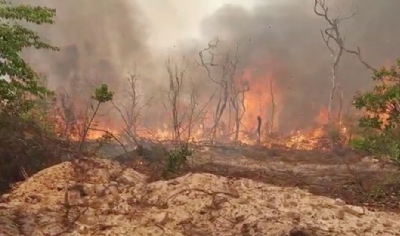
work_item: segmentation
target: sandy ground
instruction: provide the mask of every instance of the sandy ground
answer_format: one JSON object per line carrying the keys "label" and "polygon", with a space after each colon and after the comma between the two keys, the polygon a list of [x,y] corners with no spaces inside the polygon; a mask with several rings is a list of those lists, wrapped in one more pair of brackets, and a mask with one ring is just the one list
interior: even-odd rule
{"label": "sandy ground", "polygon": [[287,187],[298,187],[316,194],[336,198],[340,198],[351,204],[383,208],[391,211],[396,210],[400,212],[400,176],[398,170],[398,166],[347,150],[335,152],[288,150],[277,150],[249,147],[222,147],[218,148],[208,148],[198,151],[192,159],[192,172],[204,173],[205,172],[228,177],[245,178],[278,186]]}
{"label": "sandy ground", "polygon": [[283,236],[291,235],[400,235],[400,215],[388,212],[370,211],[363,207],[347,205],[343,200],[314,195],[306,191],[293,187],[280,187],[244,178],[229,178],[206,173],[189,174],[166,181],[146,182],[146,176],[112,161],[96,159],[82,162],[79,169],[74,169],[72,163],[66,162],[42,171],[14,187],[12,191],[2,197],[0,207],[0,235],[139,235],[169,235],[173,236],[186,235],[261,235]]}

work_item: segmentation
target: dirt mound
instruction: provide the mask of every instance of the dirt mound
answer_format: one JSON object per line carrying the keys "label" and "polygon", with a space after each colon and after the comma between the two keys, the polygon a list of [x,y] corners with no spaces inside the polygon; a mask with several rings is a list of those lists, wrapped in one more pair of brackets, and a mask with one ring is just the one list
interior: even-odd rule
{"label": "dirt mound", "polygon": [[381,212],[372,212],[359,207],[345,205],[343,201],[317,196],[296,188],[282,188],[246,179],[230,179],[210,174],[190,174],[168,181],[159,181],[146,184],[146,177],[130,169],[124,168],[117,163],[105,160],[91,160],[86,163],[86,180],[77,180],[71,163],[66,162],[42,171],[17,186],[8,194],[3,196],[0,208],[0,235],[59,235],[63,232],[68,235],[238,235],[397,235],[400,230],[400,215]]}

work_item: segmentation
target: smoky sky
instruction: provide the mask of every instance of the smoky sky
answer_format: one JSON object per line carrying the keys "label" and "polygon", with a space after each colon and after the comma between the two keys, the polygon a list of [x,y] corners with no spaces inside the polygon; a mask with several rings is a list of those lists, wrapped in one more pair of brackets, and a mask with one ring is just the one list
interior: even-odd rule
{"label": "smoky sky", "polygon": [[[321,37],[320,30],[326,28],[327,24],[323,18],[316,16],[313,12],[313,1],[283,1],[279,4],[274,5],[261,3],[252,10],[247,10],[242,7],[233,5],[226,5],[203,21],[202,31],[206,38],[216,36],[233,45],[237,42],[242,42],[240,58],[243,63],[249,65],[264,61],[257,69],[259,73],[274,72],[276,83],[285,91],[284,100],[284,110],[280,117],[282,125],[287,125],[291,128],[300,128],[314,121],[313,118],[320,108],[328,104],[330,88],[330,77],[332,58]],[[346,36],[345,46],[352,50],[360,47],[365,61],[376,67],[382,66],[389,61],[394,62],[400,55],[400,16],[395,9],[400,9],[400,1],[396,0],[375,1],[371,0],[360,0],[331,6],[332,17],[339,16],[345,17],[356,11],[353,18],[341,23],[342,34]],[[370,72],[352,55],[345,55],[340,63],[338,77],[344,90],[345,101],[348,105],[354,93],[367,88],[371,85]],[[273,63],[267,63],[272,57]],[[330,4],[335,1],[326,1]]]}
{"label": "smoky sky", "polygon": [[[165,20],[164,25],[155,25],[151,30],[148,26],[152,17],[172,17],[183,10],[178,1],[165,1],[166,7],[157,8],[157,12],[145,15],[138,1],[130,0],[33,0],[14,0],[13,2],[49,6],[57,9],[56,25],[35,27],[46,40],[60,48],[60,52],[44,52],[28,51],[24,53],[29,62],[38,70],[48,75],[50,86],[54,89],[64,89],[74,96],[83,85],[78,84],[88,79],[93,83],[108,83],[113,90],[122,90],[126,85],[127,74],[137,67],[144,79],[141,94],[155,93],[157,85],[165,83],[165,59],[169,56],[166,52],[151,46],[148,42],[164,44],[163,37],[149,39],[151,31],[155,31],[170,28],[176,30],[169,33],[178,33],[179,29],[174,26],[178,20]],[[284,108],[279,118],[281,125],[292,128],[301,128],[312,123],[320,108],[327,105],[330,85],[331,56],[321,38],[320,30],[327,26],[323,18],[314,15],[312,0],[283,0],[279,1],[259,1],[252,10],[236,5],[225,5],[212,14],[203,18],[201,25],[201,38],[182,39],[171,47],[177,49],[172,53],[176,56],[188,54],[191,59],[197,56],[199,50],[207,46],[207,42],[217,36],[227,45],[233,46],[240,42],[240,53],[239,57],[242,70],[251,66],[255,77],[270,72],[274,75],[276,83],[284,94],[282,104]],[[347,16],[357,7],[356,15],[341,25],[342,32],[346,35],[346,46],[354,50],[358,45],[362,50],[364,59],[372,65],[378,67],[400,56],[400,16],[398,12],[400,0],[355,0],[353,1],[326,1],[337,4],[332,6],[332,14]],[[340,65],[339,72],[340,83],[344,90],[345,99],[348,104],[354,92],[367,88],[371,85],[370,72],[351,55],[345,55]],[[192,80],[205,93],[209,92],[212,84],[201,71],[193,71]],[[196,7],[185,4],[185,17],[196,14]],[[156,1],[141,1],[141,4],[155,4]]]}
{"label": "smoky sky", "polygon": [[60,1],[44,0],[16,1],[13,2],[47,6],[56,9],[57,13],[54,25],[34,27],[46,41],[60,48],[60,52],[39,51],[26,51],[25,55],[37,71],[47,74],[51,88],[67,90],[74,97],[81,86],[70,81],[81,82],[89,79],[93,84],[106,83],[114,90],[119,90],[128,73],[136,66],[146,67],[147,60],[150,56],[146,46],[147,34],[144,25],[140,22],[141,15],[134,2],[126,0],[111,1],[105,0],[88,1],[82,0]]}

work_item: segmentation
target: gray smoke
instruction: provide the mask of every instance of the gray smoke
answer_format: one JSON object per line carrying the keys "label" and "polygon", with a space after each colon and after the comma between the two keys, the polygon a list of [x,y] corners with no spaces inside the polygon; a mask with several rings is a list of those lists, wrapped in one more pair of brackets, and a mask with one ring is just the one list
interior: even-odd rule
{"label": "gray smoke", "polygon": [[32,1],[17,1],[38,5],[48,6],[57,10],[57,15],[55,25],[36,28],[41,35],[52,44],[60,48],[60,52],[36,51],[27,51],[25,55],[37,70],[48,75],[51,88],[56,89],[62,88],[67,90],[71,96],[78,92],[79,84],[83,81],[89,80],[93,84],[107,83],[112,89],[118,91],[125,82],[126,76],[136,66],[146,67],[150,57],[146,44],[147,36],[145,26],[141,23],[142,17],[138,8],[134,2],[126,0],[111,1],[105,0],[96,0],[95,2],[83,0],[60,1],[42,0]]}
{"label": "gray smoke", "polygon": [[[184,4],[175,0],[164,1],[160,7],[153,7],[154,1],[104,0],[38,0],[32,1],[20,0],[15,2],[43,5],[57,8],[57,21],[54,26],[38,28],[39,32],[52,43],[61,48],[61,52],[26,52],[26,56],[35,68],[48,74],[51,87],[55,89],[62,88],[73,94],[80,87],[79,82],[89,79],[94,83],[108,83],[114,91],[124,88],[126,75],[136,66],[147,82],[141,94],[153,94],[157,85],[166,82],[164,59],[169,55],[179,56],[186,54],[189,58],[196,57],[198,52],[207,45],[208,41],[217,36],[227,45],[233,46],[241,42],[240,55],[241,68],[254,68],[254,77],[269,73],[273,74],[277,84],[284,94],[284,101],[278,105],[284,107],[280,118],[280,127],[289,129],[300,128],[310,125],[321,107],[326,107],[330,88],[329,82],[331,59],[329,53],[321,38],[319,30],[326,27],[326,21],[313,13],[313,0],[299,1],[287,0],[258,2],[253,10],[236,5],[225,5],[202,21],[201,30],[201,39],[187,39],[170,45],[172,51],[157,49],[157,44],[164,45],[170,43],[174,35],[184,35],[180,27],[189,27],[195,23],[189,23],[192,17],[198,19],[202,17],[196,11],[208,4]],[[392,61],[400,55],[399,33],[400,27],[400,16],[398,12],[400,0],[354,0],[354,5],[358,7],[358,13],[342,25],[343,33],[346,33],[346,43],[349,48],[361,47],[364,59],[374,66],[379,67],[388,61]],[[341,63],[339,76],[344,89],[346,102],[349,103],[355,91],[367,88],[371,85],[370,72],[352,56],[346,54]],[[195,71],[191,77],[201,93],[209,93],[213,85],[202,72]],[[335,4],[332,8],[332,14],[347,15],[355,8],[347,1],[327,1]],[[161,101],[158,108],[153,108],[158,112],[163,109]],[[146,16],[142,9],[143,5],[148,11]],[[163,22],[159,26],[154,22]],[[152,21],[152,28],[148,28]]]}
{"label": "gray smoke", "polygon": [[[313,12],[313,1],[291,1],[283,0],[276,4],[259,3],[253,10],[247,10],[242,7],[233,5],[227,5],[219,9],[216,13],[204,20],[203,25],[203,33],[207,39],[216,36],[232,45],[238,42],[243,42],[240,58],[245,67],[259,64],[257,73],[272,72],[280,88],[284,88],[283,112],[280,117],[281,125],[288,125],[288,129],[300,128],[310,124],[321,107],[328,105],[328,96],[330,89],[330,83],[329,79],[331,62],[330,54],[321,38],[320,29],[324,29],[327,25],[323,18],[317,17]],[[346,44],[351,50],[360,45],[365,60],[375,67],[379,67],[385,64],[388,60],[392,62],[400,56],[399,32],[400,28],[400,16],[397,12],[400,6],[400,1],[394,0],[375,1],[371,0],[358,0],[351,3],[331,5],[332,16],[342,15],[347,16],[358,8],[356,15],[342,24],[342,33],[346,35]],[[345,98],[348,105],[356,91],[368,88],[371,84],[370,78],[371,74],[354,56],[345,55],[340,65],[340,82],[344,89]],[[264,61],[267,63],[258,63]]]}

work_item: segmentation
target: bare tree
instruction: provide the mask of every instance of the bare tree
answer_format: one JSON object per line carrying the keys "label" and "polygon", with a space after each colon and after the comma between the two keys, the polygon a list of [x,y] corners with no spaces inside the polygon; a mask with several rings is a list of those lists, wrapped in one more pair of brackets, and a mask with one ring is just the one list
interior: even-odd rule
{"label": "bare tree", "polygon": [[[339,27],[340,23],[346,20],[350,19],[355,15],[356,11],[348,16],[343,18],[337,17],[331,17],[329,14],[329,9],[327,5],[325,0],[314,0],[314,13],[318,16],[322,17],[328,24],[327,28],[321,31],[321,35],[326,45],[331,53],[333,60],[332,70],[331,75],[331,89],[329,98],[328,113],[328,117],[330,129],[334,128],[332,109],[334,98],[335,93],[339,86],[340,86],[337,79],[337,72],[340,60],[344,52],[356,55],[361,63],[367,68],[375,72],[376,70],[369,64],[363,59],[360,48],[358,46],[356,50],[352,50],[348,49],[345,45],[345,35],[342,35]],[[344,103],[343,102],[343,94],[341,86],[340,89],[341,91],[340,104]],[[341,117],[342,110],[342,105],[339,106],[338,117]],[[333,137],[331,137],[331,149],[334,146]]]}
{"label": "bare tree", "polygon": [[137,146],[138,144],[137,140],[140,139],[139,135],[137,131],[139,123],[139,118],[141,117],[143,108],[149,105],[152,100],[153,100],[154,96],[151,96],[144,100],[143,99],[143,95],[139,93],[139,86],[140,74],[136,73],[131,74],[127,77],[127,81],[126,85],[125,90],[126,99],[124,103],[120,104],[120,107],[124,109],[122,111],[114,102],[113,104],[114,108],[118,111],[125,124],[124,132],[126,136],[128,136],[129,142],[133,141]]}
{"label": "bare tree", "polygon": [[340,124],[342,121],[342,113],[343,109],[344,93],[343,88],[341,84],[338,84],[338,90],[340,97],[339,101],[339,105],[337,117],[337,120]]}
{"label": "bare tree", "polygon": [[138,118],[140,114],[140,111],[142,107],[138,108],[140,99],[139,96],[137,89],[137,84],[139,75],[135,74],[129,74],[127,81],[128,88],[127,91],[126,90],[129,99],[128,106],[124,105],[126,118],[127,118],[127,125],[126,129],[129,129],[136,137],[137,133],[137,128]]}
{"label": "bare tree", "polygon": [[[86,99],[85,95],[86,91],[84,91],[81,83],[80,86],[74,87],[72,91],[71,90],[72,95],[64,88],[57,92],[57,104],[58,108],[57,110],[59,121],[59,136],[67,140],[80,140],[84,133],[85,127],[87,126],[90,109],[93,105],[93,102]],[[72,81],[76,86],[75,81]]]}
{"label": "bare tree", "polygon": [[238,142],[240,129],[242,119],[246,111],[245,102],[245,93],[249,91],[250,89],[248,81],[243,81],[243,74],[239,77],[239,81],[234,81],[237,73],[239,61],[238,57],[239,45],[237,43],[234,54],[233,59],[230,58],[229,53],[226,58],[228,65],[228,69],[230,66],[230,74],[228,78],[228,81],[230,85],[230,101],[235,113],[235,127],[234,134],[235,132],[234,140]]}
{"label": "bare tree", "polygon": [[258,145],[261,141],[261,132],[262,120],[260,116],[257,116],[257,143]]}
{"label": "bare tree", "polygon": [[247,81],[243,81],[242,76],[240,80],[240,85],[237,85],[233,82],[234,85],[232,86],[230,96],[230,101],[233,108],[234,109],[235,127],[234,134],[235,132],[234,140],[238,142],[240,129],[242,119],[246,111],[245,104],[245,92],[249,91],[249,86]]}
{"label": "bare tree", "polygon": [[[336,18],[330,18],[329,14],[329,10],[326,4],[325,0],[315,0],[314,11],[317,16],[323,17],[328,24],[328,27],[320,31],[322,38],[324,41],[331,54],[332,59],[331,78],[331,88],[329,97],[328,110],[328,121],[330,129],[330,134],[334,129],[334,120],[332,112],[335,93],[337,89],[338,83],[337,75],[338,67],[344,51],[345,37],[341,33],[339,26],[341,22],[354,16],[354,13],[348,17],[344,18],[334,17]],[[334,144],[333,136],[330,141],[331,144],[331,148],[333,148]]]}
{"label": "bare tree", "polygon": [[268,130],[269,135],[271,135],[273,131],[274,127],[275,113],[275,109],[276,105],[275,102],[275,98],[273,88],[273,81],[271,78],[269,85],[270,89],[271,105],[271,109],[270,120]]}
{"label": "bare tree", "polygon": [[204,105],[200,106],[199,101],[199,94],[192,81],[187,75],[187,61],[183,59],[183,65],[180,66],[171,59],[166,60],[166,66],[169,77],[169,86],[167,92],[168,104],[164,104],[167,109],[171,111],[172,119],[173,141],[177,144],[183,141],[187,143],[192,139],[192,132],[194,127],[202,117],[204,117],[206,107],[209,105],[215,94],[214,92],[208,101]]}
{"label": "bare tree", "polygon": [[175,144],[181,141],[181,126],[179,114],[179,111],[181,107],[181,99],[183,91],[183,85],[186,74],[186,69],[183,65],[181,69],[177,63],[173,62],[171,58],[166,61],[166,68],[168,73],[169,79],[168,77],[169,85],[167,93],[169,110],[171,110],[173,135],[172,139]]}
{"label": "bare tree", "polygon": [[239,83],[235,83],[235,78],[237,75],[239,61],[238,60],[238,53],[239,45],[237,45],[233,58],[229,52],[228,53],[220,54],[217,52],[220,41],[217,39],[208,43],[208,47],[199,52],[200,64],[206,71],[209,79],[219,87],[218,92],[219,95],[214,115],[214,124],[211,130],[211,142],[215,141],[218,128],[227,106],[232,106],[235,111],[235,140],[238,139],[241,121],[245,111],[244,100],[244,94],[248,89],[248,83],[244,82],[241,77]]}

